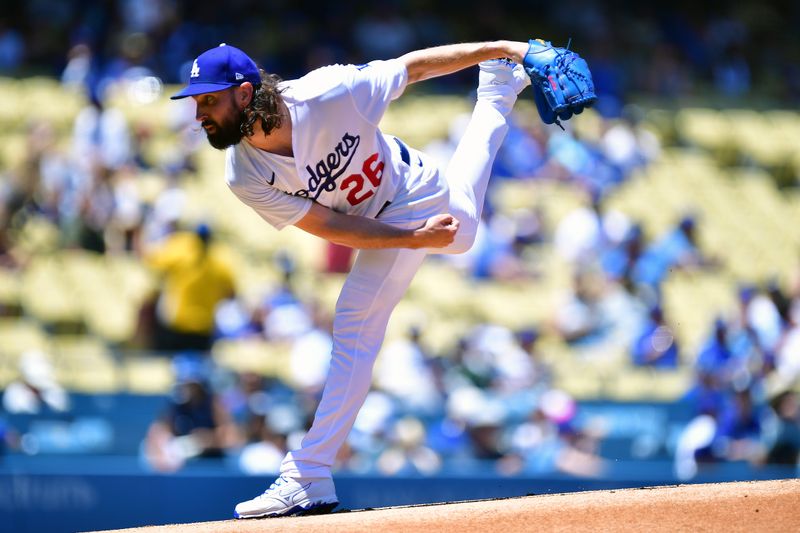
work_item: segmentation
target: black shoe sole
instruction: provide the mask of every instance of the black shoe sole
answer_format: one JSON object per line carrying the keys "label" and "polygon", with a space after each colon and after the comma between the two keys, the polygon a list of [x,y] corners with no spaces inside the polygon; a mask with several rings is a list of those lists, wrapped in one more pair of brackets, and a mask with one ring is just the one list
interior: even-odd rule
{"label": "black shoe sole", "polygon": [[326,503],[312,506],[308,508],[304,508],[300,506],[296,506],[283,513],[274,513],[255,516],[240,516],[234,513],[234,518],[239,519],[254,519],[273,518],[295,516],[307,516],[327,514],[332,512],[339,504],[337,501],[333,503]]}

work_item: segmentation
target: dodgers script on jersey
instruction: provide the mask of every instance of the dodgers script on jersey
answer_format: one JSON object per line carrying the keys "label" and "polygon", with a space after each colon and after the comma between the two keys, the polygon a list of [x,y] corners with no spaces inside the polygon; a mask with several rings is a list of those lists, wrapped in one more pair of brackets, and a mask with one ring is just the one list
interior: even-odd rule
{"label": "dodgers script on jersey", "polygon": [[270,224],[279,229],[295,223],[305,215],[313,201],[339,212],[373,218],[390,208],[396,213],[400,202],[407,204],[409,199],[429,198],[423,213],[413,214],[431,216],[444,206],[441,198],[446,197],[446,187],[438,178],[436,168],[425,171],[421,155],[414,151],[416,159],[409,165],[401,160],[399,144],[394,139],[379,132],[378,124],[390,102],[401,95],[407,84],[407,72],[402,61],[373,61],[365,65],[337,65],[320,68],[299,79],[284,82],[282,96],[291,116],[293,157],[282,156],[254,148],[246,140],[226,150],[226,181],[233,192]]}

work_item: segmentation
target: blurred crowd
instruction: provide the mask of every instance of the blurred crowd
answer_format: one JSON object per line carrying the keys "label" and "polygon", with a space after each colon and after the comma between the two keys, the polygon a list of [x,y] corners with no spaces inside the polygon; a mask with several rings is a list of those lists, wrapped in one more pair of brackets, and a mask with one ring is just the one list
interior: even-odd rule
{"label": "blurred crowd", "polygon": [[[641,112],[625,103],[627,94],[644,91],[668,98],[688,95],[704,84],[729,97],[747,96],[757,75],[771,96],[793,102],[800,94],[800,69],[790,59],[798,43],[777,40],[798,16],[797,6],[774,7],[745,3],[704,14],[686,5],[631,6],[611,14],[586,1],[564,1],[542,17],[537,3],[524,6],[503,2],[471,9],[419,9],[416,3],[326,4],[313,11],[281,2],[230,1],[221,20],[219,6],[164,0],[99,2],[38,1],[14,4],[0,16],[0,74],[44,73],[59,76],[66,90],[86,89],[87,102],[74,121],[66,149],[50,123],[29,123],[21,166],[0,169],[0,266],[22,272],[30,259],[18,238],[30,222],[42,218],[58,229],[58,247],[138,257],[159,277],[158,292],[142,306],[136,336],[122,346],[174,353],[175,392],[144,438],[143,457],[154,470],[176,471],[194,457],[234,457],[247,473],[274,472],[286,450],[297,446],[321,393],[331,348],[329,310],[300,296],[295,285],[300,273],[289,250],[272,258],[282,278],[253,303],[238,294],[235,270],[209,223],[181,227],[187,200],[185,185],[194,178],[203,133],[188,127],[194,115],[169,118],[181,141],[170,160],[155,162],[146,157],[153,132],[131,123],[105,100],[106,89],[121,80],[181,80],[197,52],[226,39],[253,53],[268,68],[289,77],[324,63],[394,56],[417,47],[470,39],[543,35],[565,40],[571,35],[592,66],[603,106],[600,132],[593,138],[519,121],[513,125],[494,168],[495,180],[556,180],[582,192],[585,201],[550,227],[541,204],[507,214],[489,203],[474,249],[452,263],[477,282],[537,278],[536,251],[548,245],[570,266],[572,283],[550,320],[516,332],[495,324],[475,324],[448,353],[432,353],[425,345],[423,324],[385,346],[376,369],[374,387],[338,460],[340,469],[358,472],[433,474],[447,467],[467,468],[472,461],[489,460],[499,474],[559,472],[588,477],[603,475],[609,461],[598,452],[603,432],[592,424],[578,424],[579,403],[558,387],[537,343],[543,335],[555,337],[577,353],[624,350],[633,366],[669,372],[691,364],[695,382],[685,398],[693,417],[674,445],[676,473],[687,480],[706,464],[725,460],[797,465],[800,440],[798,397],[792,388],[800,376],[800,276],[788,286],[757,280],[738,288],[738,306],[717,318],[697,354],[680,346],[662,298],[663,283],[675,271],[717,270],[721,263],[698,246],[699,216],[686,212],[666,233],[648,237],[640,222],[608,207],[610,194],[660,155],[660,142],[641,122]],[[45,354],[31,353],[21,359],[20,378],[3,390],[3,407],[9,414],[69,411],[68,394],[57,384]],[[215,342],[251,338],[290,345],[288,381],[213,367],[207,355]],[[446,162],[464,125],[456,120],[450,138],[434,141],[425,151]],[[136,180],[151,170],[164,177],[165,185],[152,197],[143,196]],[[330,248],[328,272],[347,271],[350,252]],[[0,440],[15,445],[14,429],[0,426]]]}
{"label": "blurred crowd", "polygon": [[[420,340],[420,330],[412,327],[407,337],[388,344],[376,369],[375,384],[358,416],[353,432],[337,459],[336,469],[355,473],[393,475],[431,475],[444,470],[466,472],[486,471],[487,463],[498,475],[566,473],[591,477],[603,474],[604,462],[596,453],[599,435],[590,428],[573,424],[578,404],[569,395],[553,387],[550,369],[539,359],[536,330],[513,332],[502,327],[482,325],[467,333],[451,355],[433,356]],[[158,471],[175,471],[196,457],[219,457],[227,451],[245,474],[267,474],[276,472],[286,451],[297,446],[309,424],[322,389],[326,360],[319,358],[317,378],[292,387],[281,381],[248,372],[234,373],[216,370],[205,360],[182,355],[175,358],[178,379],[172,400],[149,430],[143,450],[147,463]],[[303,365],[314,364],[304,357]]]}
{"label": "blurred crowd", "polygon": [[323,3],[259,2],[252,0],[233,0],[222,11],[216,3],[179,0],[117,0],[109,2],[40,0],[6,6],[0,18],[0,74],[64,74],[74,80],[84,78],[97,89],[110,77],[151,73],[170,84],[185,78],[194,56],[214,43],[229,42],[249,51],[263,66],[286,77],[293,77],[319,65],[389,58],[416,48],[452,42],[503,38],[514,39],[545,37],[565,46],[570,38],[591,63],[601,103],[612,111],[627,93],[644,92],[669,97],[689,96],[710,87],[721,96],[739,98],[753,92],[794,103],[800,94],[800,69],[796,60],[800,43],[792,29],[797,26],[800,9],[795,2],[724,2],[713,9],[691,2],[619,3],[607,8],[589,0],[572,0],[557,3],[473,2],[425,4],[415,1],[382,0],[374,2]]}

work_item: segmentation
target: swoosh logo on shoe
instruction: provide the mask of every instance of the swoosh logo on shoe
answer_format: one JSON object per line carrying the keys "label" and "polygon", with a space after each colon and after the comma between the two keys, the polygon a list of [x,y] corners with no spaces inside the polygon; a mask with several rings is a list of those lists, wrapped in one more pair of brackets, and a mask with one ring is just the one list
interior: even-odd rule
{"label": "swoosh logo on shoe", "polygon": [[296,496],[304,491],[310,487],[311,483],[310,482],[305,485],[302,485],[297,488],[292,488],[288,487],[279,491],[279,495],[292,503],[296,503]]}

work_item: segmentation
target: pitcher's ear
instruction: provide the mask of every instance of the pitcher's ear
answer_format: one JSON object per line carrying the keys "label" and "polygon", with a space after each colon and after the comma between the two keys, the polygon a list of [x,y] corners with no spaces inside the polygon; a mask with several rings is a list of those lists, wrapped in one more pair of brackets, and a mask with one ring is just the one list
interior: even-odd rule
{"label": "pitcher's ear", "polygon": [[245,80],[238,88],[236,92],[236,99],[237,103],[242,109],[246,107],[251,101],[253,97],[254,91],[254,87],[251,82]]}

